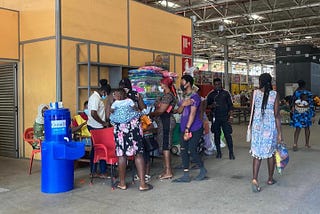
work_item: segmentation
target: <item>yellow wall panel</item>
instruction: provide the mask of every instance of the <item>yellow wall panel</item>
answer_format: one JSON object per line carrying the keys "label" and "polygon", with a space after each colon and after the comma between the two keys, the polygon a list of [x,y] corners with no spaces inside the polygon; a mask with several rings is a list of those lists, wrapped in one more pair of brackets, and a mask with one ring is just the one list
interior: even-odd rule
{"label": "yellow wall panel", "polygon": [[19,32],[19,25],[18,27],[19,16],[18,12],[8,10],[0,9],[0,40],[0,58],[13,59],[18,59],[19,57],[19,36],[18,38]]}
{"label": "yellow wall panel", "polygon": [[9,9],[14,10],[20,11],[21,10],[21,6],[23,2],[22,0],[0,0],[0,7]]}
{"label": "yellow wall panel", "polygon": [[113,47],[107,46],[100,46],[100,62],[108,63],[111,64],[128,65],[128,49],[124,48]]}
{"label": "yellow wall panel", "polygon": [[[24,57],[24,68],[23,73],[24,79],[23,78],[24,89],[24,127],[32,127],[37,114],[37,109],[40,104],[48,104],[56,100],[56,96],[55,59],[55,40],[44,41],[35,43],[25,44],[23,53]],[[25,145],[26,151],[25,150],[27,156],[29,155],[31,150],[29,145]]]}
{"label": "yellow wall panel", "polygon": [[21,41],[29,40],[34,39],[52,36],[55,36],[55,1],[49,0],[29,0],[23,2],[21,11],[20,15],[21,25]]}
{"label": "yellow wall panel", "polygon": [[62,2],[62,35],[77,38],[103,42],[122,45],[127,45],[127,0],[66,0]]}
{"label": "yellow wall panel", "polygon": [[182,76],[182,71],[183,73],[182,68],[182,57],[178,56],[174,57],[176,58],[176,64],[175,62],[176,68],[176,72],[178,76],[176,83],[176,86],[179,86],[180,84],[180,79]]}
{"label": "yellow wall panel", "polygon": [[157,9],[149,7],[137,2],[130,1],[130,43],[132,47],[136,47],[155,50],[159,50],[172,53],[181,54],[181,35],[191,36],[192,32],[191,26],[191,20],[183,17],[179,16]]}
{"label": "yellow wall panel", "polygon": [[149,52],[133,50],[131,50],[130,53],[130,62],[131,66],[144,66],[146,62],[152,62],[153,60],[153,53]]}
{"label": "yellow wall panel", "polygon": [[62,49],[61,47],[62,53],[62,99],[64,106],[65,107],[70,109],[71,115],[75,112],[76,108],[76,53],[75,49],[76,45],[76,42],[72,41],[62,40]]}

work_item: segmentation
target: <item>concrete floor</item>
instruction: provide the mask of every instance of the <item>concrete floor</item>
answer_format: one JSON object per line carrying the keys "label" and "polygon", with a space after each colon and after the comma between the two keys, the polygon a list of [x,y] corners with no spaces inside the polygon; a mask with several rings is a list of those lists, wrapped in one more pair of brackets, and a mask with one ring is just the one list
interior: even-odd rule
{"label": "concrete floor", "polygon": [[[171,183],[171,181],[160,181],[155,178],[161,170],[161,159],[155,159],[152,169],[153,178],[151,183],[154,187],[153,191],[143,192],[138,192],[138,183],[130,186],[127,191],[117,190],[112,191],[109,184],[100,179],[96,179],[94,185],[89,185],[89,167],[80,168],[75,170],[75,189],[66,193],[52,194],[45,194],[41,192],[40,177],[40,161],[35,161],[32,176],[27,174],[29,160],[23,159],[13,159],[0,157],[0,212],[5,214],[14,213],[69,213],[159,213],[269,213],[320,213],[320,147],[319,143],[320,131],[320,126],[316,124],[311,128],[311,149],[304,149],[304,135],[300,137],[299,144],[300,150],[292,153],[293,129],[286,125],[282,126],[287,145],[290,149],[290,161],[283,175],[275,174],[275,178],[278,182],[272,186],[266,185],[267,173],[266,161],[262,162],[259,179],[263,190],[259,193],[252,193],[250,184],[252,173],[252,161],[248,151],[250,146],[245,142],[246,124],[233,125],[234,130],[233,134],[236,160],[232,161],[228,159],[228,152],[226,148],[222,149],[224,153],[222,160],[218,160],[213,156],[204,156],[209,179],[200,182],[194,181],[190,183]],[[174,156],[173,161],[175,167],[180,164],[180,157]],[[175,169],[176,178],[182,174],[181,170]],[[192,175],[198,174],[197,170],[191,170]]]}

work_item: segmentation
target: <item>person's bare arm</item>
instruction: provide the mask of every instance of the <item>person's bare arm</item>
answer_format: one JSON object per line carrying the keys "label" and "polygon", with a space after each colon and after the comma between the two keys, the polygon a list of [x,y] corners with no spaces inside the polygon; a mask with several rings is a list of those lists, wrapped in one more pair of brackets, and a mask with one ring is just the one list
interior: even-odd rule
{"label": "person's bare arm", "polygon": [[279,144],[282,140],[283,142],[282,135],[281,122],[281,118],[279,108],[279,100],[278,93],[277,93],[275,102],[274,107],[274,113],[276,125],[277,130],[278,134],[278,142]]}
{"label": "person's bare arm", "polygon": [[86,125],[88,123],[86,121],[81,124],[77,126],[71,128],[72,132],[72,133],[80,131],[82,127]]}
{"label": "person's bare arm", "polygon": [[138,93],[136,94],[138,95],[136,95],[138,99],[138,107],[140,111],[141,111],[146,108],[146,106],[141,95]]}
{"label": "person's bare arm", "polygon": [[185,99],[179,107],[179,108],[174,111],[174,113],[178,113],[181,114],[183,112],[184,108],[185,107],[193,104],[194,102],[194,100],[190,99]]}
{"label": "person's bare arm", "polygon": [[91,116],[99,123],[105,127],[109,126],[108,125],[108,123],[104,121],[98,116],[97,111],[93,110],[91,110]]}
{"label": "person's bare arm", "polygon": [[169,105],[170,104],[164,103],[160,103],[159,107],[158,108],[157,107],[155,111],[150,113],[149,116],[154,117],[154,116],[158,116],[162,114],[168,109]]}

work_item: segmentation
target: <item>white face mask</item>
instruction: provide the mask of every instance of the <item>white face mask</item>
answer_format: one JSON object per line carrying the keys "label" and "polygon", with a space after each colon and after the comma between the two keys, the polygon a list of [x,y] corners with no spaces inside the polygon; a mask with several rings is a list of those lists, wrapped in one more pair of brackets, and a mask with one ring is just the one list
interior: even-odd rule
{"label": "white face mask", "polygon": [[164,89],[160,86],[158,86],[158,88],[159,92],[163,93],[164,91]]}

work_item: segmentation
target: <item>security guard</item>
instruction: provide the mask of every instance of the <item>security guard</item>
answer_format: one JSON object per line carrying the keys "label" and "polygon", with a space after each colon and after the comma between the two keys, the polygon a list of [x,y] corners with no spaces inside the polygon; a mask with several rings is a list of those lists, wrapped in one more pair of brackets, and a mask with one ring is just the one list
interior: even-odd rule
{"label": "security guard", "polygon": [[207,107],[211,109],[212,117],[212,123],[211,130],[214,134],[214,138],[217,151],[216,158],[220,159],[222,156],[220,145],[221,127],[222,129],[228,146],[229,152],[229,159],[234,161],[235,157],[233,151],[233,142],[231,134],[232,134],[232,128],[231,124],[233,117],[232,118],[233,106],[232,101],[230,93],[222,88],[222,83],[220,78],[214,78],[214,89],[207,97]]}

